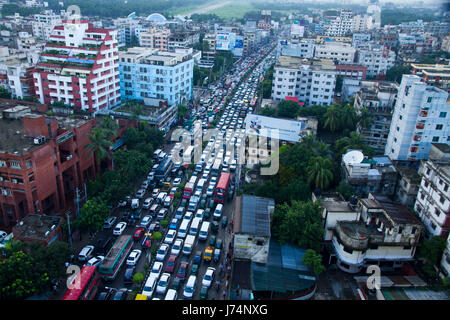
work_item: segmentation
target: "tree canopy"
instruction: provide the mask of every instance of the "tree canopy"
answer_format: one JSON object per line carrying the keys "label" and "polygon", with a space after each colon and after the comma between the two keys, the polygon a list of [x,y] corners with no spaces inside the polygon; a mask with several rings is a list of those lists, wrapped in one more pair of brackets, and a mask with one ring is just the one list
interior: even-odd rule
{"label": "tree canopy", "polygon": [[282,243],[288,242],[293,243],[305,248],[310,248],[319,251],[320,249],[320,245],[323,235],[322,221],[320,213],[321,209],[318,203],[296,201],[292,201],[291,205],[285,204],[277,205],[273,216],[272,231],[273,235]]}

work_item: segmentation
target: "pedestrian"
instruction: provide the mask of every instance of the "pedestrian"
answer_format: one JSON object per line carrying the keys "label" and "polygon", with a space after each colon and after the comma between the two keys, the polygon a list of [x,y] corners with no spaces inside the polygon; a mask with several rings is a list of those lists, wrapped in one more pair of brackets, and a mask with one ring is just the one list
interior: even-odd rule
{"label": "pedestrian", "polygon": [[53,291],[56,292],[57,290],[57,288],[56,283],[53,287]]}
{"label": "pedestrian", "polygon": [[220,264],[219,267],[219,274],[222,274],[224,268],[223,264]]}
{"label": "pedestrian", "polygon": [[226,288],[228,288],[228,285],[229,281],[227,278],[225,285]]}
{"label": "pedestrian", "polygon": [[226,292],[224,289],[223,291],[223,298],[224,300],[226,296]]}
{"label": "pedestrian", "polygon": [[66,262],[65,265],[66,269],[69,267],[70,263],[68,262]]}
{"label": "pedestrian", "polygon": [[231,272],[231,265],[228,265],[227,270],[229,272]]}

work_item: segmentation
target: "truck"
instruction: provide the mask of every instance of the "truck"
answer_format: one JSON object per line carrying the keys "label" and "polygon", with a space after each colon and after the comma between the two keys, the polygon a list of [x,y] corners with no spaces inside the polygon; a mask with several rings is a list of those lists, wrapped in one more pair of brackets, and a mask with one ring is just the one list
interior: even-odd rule
{"label": "truck", "polygon": [[191,253],[195,243],[196,237],[192,235],[187,235],[185,241],[184,240],[184,245],[182,251],[183,254],[189,256]]}
{"label": "truck", "polygon": [[212,246],[208,246],[207,248],[206,246],[203,257],[204,261],[211,261],[213,257],[213,253],[214,249]]}

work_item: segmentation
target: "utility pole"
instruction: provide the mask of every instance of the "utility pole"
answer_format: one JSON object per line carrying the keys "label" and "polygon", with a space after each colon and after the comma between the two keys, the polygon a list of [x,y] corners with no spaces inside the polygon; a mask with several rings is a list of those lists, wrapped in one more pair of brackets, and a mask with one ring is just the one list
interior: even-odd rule
{"label": "utility pole", "polygon": [[68,211],[67,210],[66,214],[68,226],[69,242],[71,249],[72,247],[72,238],[70,226],[70,212]]}

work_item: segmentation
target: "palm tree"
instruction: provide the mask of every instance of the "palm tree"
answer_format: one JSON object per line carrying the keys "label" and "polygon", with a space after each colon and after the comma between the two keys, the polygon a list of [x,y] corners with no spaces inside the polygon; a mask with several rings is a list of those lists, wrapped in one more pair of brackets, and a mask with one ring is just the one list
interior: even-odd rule
{"label": "palm tree", "polygon": [[114,137],[117,133],[117,131],[119,127],[115,121],[114,121],[109,117],[104,117],[101,125],[101,129],[102,129],[106,138],[110,139]]}
{"label": "palm tree", "polygon": [[366,107],[362,108],[360,113],[358,117],[358,124],[360,128],[365,129],[369,129],[372,123],[373,117],[373,115]]}
{"label": "palm tree", "polygon": [[308,183],[314,185],[316,188],[325,189],[328,187],[333,178],[333,174],[331,169],[332,167],[332,162],[330,158],[316,157],[311,159],[309,164],[307,168],[308,176],[308,180],[307,178]]}
{"label": "palm tree", "polygon": [[341,119],[340,124],[341,122],[342,127],[347,128],[351,130],[354,130],[355,122],[356,124],[357,116],[355,110],[355,108],[351,105],[347,103],[346,105],[341,108],[340,119]]}
{"label": "palm tree", "polygon": [[87,157],[89,157],[93,154],[95,155],[97,168],[97,173],[99,173],[101,160],[102,161],[109,156],[109,152],[112,142],[106,139],[105,134],[103,130],[99,128],[95,128],[91,130],[91,135],[89,136],[90,142],[85,147],[88,151]]}
{"label": "palm tree", "polygon": [[329,107],[325,114],[325,120],[324,127],[329,129],[332,133],[333,132],[336,130],[340,123],[339,122],[340,116],[339,118],[339,113],[336,107],[334,106],[330,106],[332,107]]}

